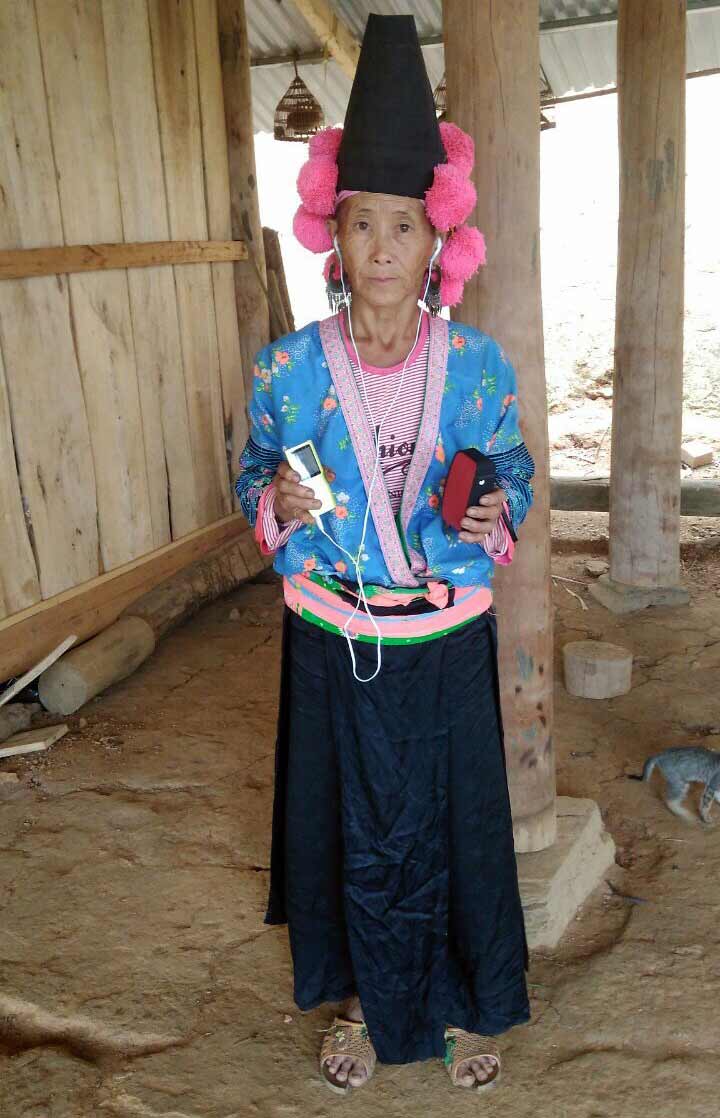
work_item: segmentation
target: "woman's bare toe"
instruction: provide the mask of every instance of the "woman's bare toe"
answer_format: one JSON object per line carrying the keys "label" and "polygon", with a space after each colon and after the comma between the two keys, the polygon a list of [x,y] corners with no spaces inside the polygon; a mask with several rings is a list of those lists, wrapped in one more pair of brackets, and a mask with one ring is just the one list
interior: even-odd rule
{"label": "woman's bare toe", "polygon": [[367,1067],[362,1060],[336,1055],[327,1059],[325,1066],[333,1077],[340,1083],[348,1082],[349,1086],[358,1086],[364,1083],[367,1077]]}
{"label": "woman's bare toe", "polygon": [[476,1082],[481,1084],[492,1078],[495,1067],[495,1061],[490,1057],[476,1057],[463,1062],[460,1066],[460,1081],[466,1086],[473,1086]]}

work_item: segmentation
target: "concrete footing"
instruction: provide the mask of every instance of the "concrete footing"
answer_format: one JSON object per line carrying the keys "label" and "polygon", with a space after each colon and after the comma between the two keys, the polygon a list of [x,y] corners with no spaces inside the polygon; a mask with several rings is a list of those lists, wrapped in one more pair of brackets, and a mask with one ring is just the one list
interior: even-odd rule
{"label": "concrete footing", "polygon": [[601,881],[614,860],[616,844],[605,830],[597,803],[591,800],[558,796],[556,801],[558,833],[556,842],[545,850],[517,855],[519,882],[529,948],[552,948],[556,945],[580,906]]}
{"label": "concrete footing", "polygon": [[654,605],[671,606],[681,606],[689,603],[690,597],[688,590],[682,585],[651,588],[643,588],[632,586],[612,580],[608,574],[604,574],[588,585],[588,591],[595,599],[615,614],[625,614]]}

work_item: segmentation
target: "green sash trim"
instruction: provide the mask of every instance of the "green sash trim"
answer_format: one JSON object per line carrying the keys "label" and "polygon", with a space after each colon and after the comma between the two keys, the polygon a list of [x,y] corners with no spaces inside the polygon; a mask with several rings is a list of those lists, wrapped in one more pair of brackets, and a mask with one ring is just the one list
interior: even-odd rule
{"label": "green sash trim", "polygon": [[[428,641],[445,635],[463,627],[476,619],[476,615],[447,628],[432,633],[415,636],[391,637],[382,636],[382,645],[404,645]],[[312,623],[325,630],[344,637],[345,635],[341,628],[315,615],[306,609],[301,607],[298,615],[308,622]],[[365,634],[357,633],[354,639],[374,644],[378,643],[376,634]]]}

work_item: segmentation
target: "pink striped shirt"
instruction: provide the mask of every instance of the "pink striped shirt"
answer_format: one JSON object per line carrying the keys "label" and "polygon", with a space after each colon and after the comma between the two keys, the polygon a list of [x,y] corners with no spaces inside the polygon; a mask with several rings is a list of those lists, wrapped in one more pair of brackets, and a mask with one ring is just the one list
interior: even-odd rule
{"label": "pink striped shirt", "polygon": [[[360,398],[366,410],[369,403],[370,411],[369,420],[376,439],[381,425],[379,470],[384,478],[393,512],[399,511],[406,478],[420,427],[424,398],[429,348],[428,318],[424,313],[418,341],[409,358],[403,375],[403,362],[387,367],[378,367],[364,363],[362,373],[358,365],[354,347],[346,332],[342,315],[340,320],[344,339]],[[391,406],[399,389],[400,394],[391,410]],[[382,484],[377,477],[375,485]]]}

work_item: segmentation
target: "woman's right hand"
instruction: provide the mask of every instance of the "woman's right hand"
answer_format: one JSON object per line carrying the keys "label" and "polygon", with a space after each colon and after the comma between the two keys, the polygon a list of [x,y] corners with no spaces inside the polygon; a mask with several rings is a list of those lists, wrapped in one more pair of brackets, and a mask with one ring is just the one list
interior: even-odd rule
{"label": "woman's right hand", "polygon": [[306,524],[311,525],[316,522],[308,509],[320,509],[322,502],[316,498],[312,489],[301,484],[299,476],[291,467],[287,461],[281,461],[272,482],[276,491],[274,506],[275,514],[279,521],[286,523],[294,519],[299,519]]}

